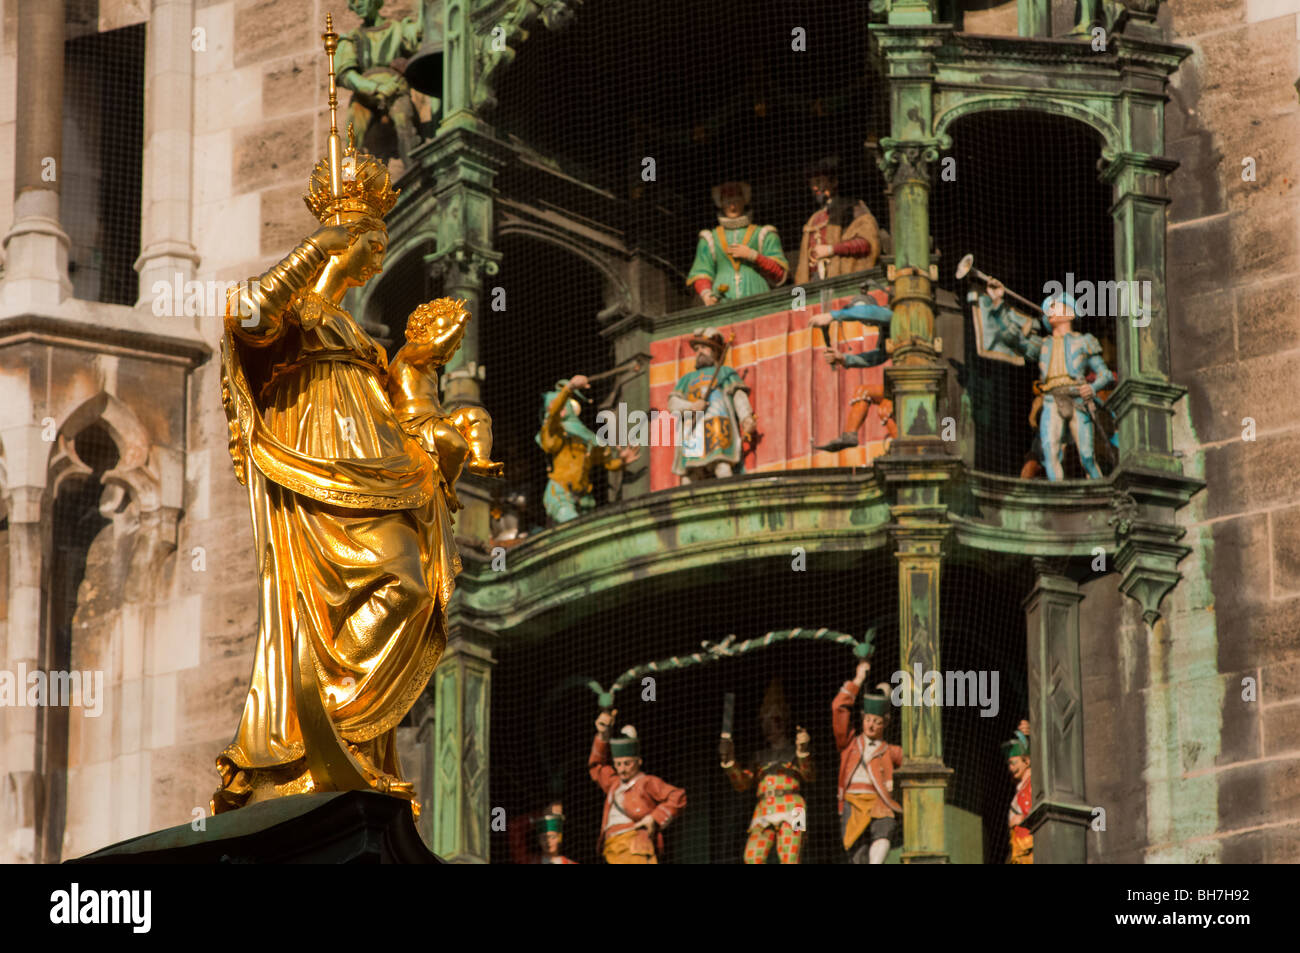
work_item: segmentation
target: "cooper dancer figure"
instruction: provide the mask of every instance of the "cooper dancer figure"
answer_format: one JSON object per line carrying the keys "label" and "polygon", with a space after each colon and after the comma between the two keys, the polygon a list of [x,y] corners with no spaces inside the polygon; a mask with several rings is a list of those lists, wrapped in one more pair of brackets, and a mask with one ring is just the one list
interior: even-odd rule
{"label": "cooper dancer figure", "polygon": [[663,847],[662,830],[686,807],[686,792],[656,777],[643,772],[638,739],[632,726],[624,726],[623,737],[610,739],[611,727],[617,710],[600,712],[595,721],[596,731],[588,763],[591,778],[606,794],[597,849],[609,864],[658,864]]}
{"label": "cooper dancer figure", "polygon": [[854,705],[871,665],[864,659],[858,664],[854,680],[844,683],[832,702],[834,736],[840,753],[840,764],[837,793],[844,847],[853,864],[882,864],[888,854],[901,807],[893,798],[893,770],[902,764],[902,748],[883,741],[891,707],[886,694],[867,694],[862,696],[861,732],[855,732],[852,727]]}

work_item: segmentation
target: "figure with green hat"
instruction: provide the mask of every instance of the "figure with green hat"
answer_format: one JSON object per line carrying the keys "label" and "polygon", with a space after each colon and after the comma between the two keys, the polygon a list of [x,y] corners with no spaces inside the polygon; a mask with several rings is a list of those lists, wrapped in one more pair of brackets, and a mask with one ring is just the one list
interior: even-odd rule
{"label": "figure with green hat", "polygon": [[560,851],[563,835],[564,816],[560,814],[547,814],[540,818],[535,825],[541,852],[536,861],[541,864],[575,864],[576,862],[564,856]]}
{"label": "figure with green hat", "polygon": [[543,498],[545,511],[555,524],[571,521],[597,505],[592,493],[591,472],[597,465],[611,471],[621,469],[637,459],[640,449],[633,447],[614,448],[601,445],[596,434],[581,421],[581,401],[590,401],[583,392],[590,386],[586,375],[575,375],[558,381],[555,389],[544,395],[541,428],[535,439],[550,458],[547,486]]}
{"label": "figure with green hat", "polygon": [[563,836],[564,818],[562,802],[557,799],[519,818],[511,817],[508,827],[511,861],[516,864],[577,864],[560,852]]}
{"label": "figure with green hat", "polygon": [[[893,771],[903,763],[901,746],[885,743],[884,734],[892,711],[887,684],[878,685],[878,693],[861,693],[870,667],[869,660],[859,659],[854,679],[843,684],[832,702],[833,730],[840,758],[837,798],[841,819],[842,843],[852,864],[882,864],[888,854],[902,808],[893,797]],[[860,696],[861,728],[855,729],[853,723]]]}
{"label": "figure with green hat", "polygon": [[696,329],[688,341],[695,355],[695,367],[679,379],[668,399],[667,406],[670,413],[681,416],[683,433],[680,444],[675,450],[672,472],[680,477],[683,485],[707,477],[726,478],[743,471],[744,438],[753,438],[756,429],[754,413],[749,398],[749,388],[736,370],[725,363],[728,346],[719,330],[709,327]]}
{"label": "figure with green hat", "polygon": [[620,736],[611,738],[611,731],[617,709],[601,711],[595,722],[596,732],[588,762],[589,774],[606,795],[597,847],[609,864],[658,864],[658,858],[663,849],[662,830],[686,807],[685,791],[641,770],[642,763],[639,740],[633,727],[625,724]]}
{"label": "figure with green hat", "polygon": [[1017,784],[1008,815],[1010,849],[1007,862],[1011,864],[1032,864],[1033,835],[1025,823],[1032,806],[1031,766],[1030,761],[1029,721],[1022,720],[1013,738],[1002,745],[1003,755],[1007,761],[1008,769]]}

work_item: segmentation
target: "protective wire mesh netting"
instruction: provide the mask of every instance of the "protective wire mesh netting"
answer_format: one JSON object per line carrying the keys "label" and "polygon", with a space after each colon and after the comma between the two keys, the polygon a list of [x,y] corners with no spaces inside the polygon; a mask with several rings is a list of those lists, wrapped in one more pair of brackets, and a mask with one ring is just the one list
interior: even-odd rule
{"label": "protective wire mesh netting", "polygon": [[[1047,297],[1052,281],[1068,290],[1072,283],[1083,310],[1098,310],[1097,295],[1085,301],[1081,290],[1110,280],[1114,272],[1113,226],[1110,214],[1111,187],[1100,178],[1101,138],[1080,122],[1043,113],[1000,111],[967,115],[948,128],[954,143],[932,176],[931,227],[941,288],[953,291],[969,314],[968,292],[985,294],[985,284],[973,277],[976,270],[1002,282],[1009,290],[1038,305]],[[969,400],[975,434],[975,468],[1012,477],[1021,473],[1030,459],[1042,459],[1030,448],[1038,428],[1034,388],[1040,370],[1032,359],[1021,366],[977,355],[973,320],[967,316],[964,355],[949,355]],[[1117,316],[1091,314],[1074,321],[1073,330],[1096,335],[1109,368],[1118,373],[1115,353]],[[1072,445],[1065,450],[1065,476],[1084,477]],[[1047,334],[1036,309],[1013,302],[1020,312],[1033,320],[1038,334]],[[962,257],[973,256],[972,277],[960,281],[955,274]],[[1026,476],[1042,477],[1042,468],[1031,467]]]}
{"label": "protective wire mesh netting", "polygon": [[62,155],[54,170],[60,181],[60,223],[70,238],[69,273],[75,297],[107,303],[134,305],[138,296],[138,276],[135,270],[140,244],[144,97],[143,91],[146,26],[141,24],[99,33],[95,18],[85,23],[69,22],[65,45]]}
{"label": "protective wire mesh netting", "polygon": [[[812,211],[808,166],[834,155],[841,194],[864,199],[886,229],[890,209],[872,143],[888,133],[887,88],[870,56],[866,5],[775,3],[761,9],[725,2],[702,18],[697,4],[667,2],[650,5],[588,3],[567,31],[534,35],[499,84],[496,127],[535,157],[601,193],[591,214],[619,213],[609,225],[682,285],[701,229],[717,224],[710,188],[733,178],[751,183],[753,222],[776,225],[787,260],[795,264],[802,226]],[[559,801],[566,816],[564,851],[572,859],[594,863],[604,796],[586,772],[600,688],[640,665],[696,653],[732,634],[740,641],[795,627],[826,628],[859,638],[874,627],[876,648],[866,686],[891,679],[899,664],[897,563],[888,552],[811,554],[805,572],[784,561],[743,560],[743,546],[675,583],[631,583],[586,600],[559,620],[521,626],[499,649],[493,677],[491,803],[505,810],[507,830],[493,832],[492,860],[517,861],[533,849],[529,817]],[[617,697],[618,726],[631,722],[640,735],[646,770],[687,791],[688,808],[667,832],[665,861],[740,863],[756,794],[735,792],[720,766],[719,741],[728,694],[740,764],[780,739],[791,746],[798,726],[810,734],[816,778],[801,788],[808,807],[801,862],[841,862],[845,857],[835,799],[840,758],[831,729],[832,698],[856,668],[850,646],[795,639],[733,657],[651,673],[654,689],[637,674]],[[967,118],[953,127],[956,179],[934,178],[932,227],[942,289],[964,294],[952,271],[962,254],[1034,301],[1044,280],[1109,278],[1112,252],[1107,187],[1098,181],[1098,139],[1080,125],[1052,117],[1006,115]],[[947,791],[950,851],[963,862],[1002,862],[1007,850],[1007,806],[1015,787],[999,748],[1028,712],[1023,601],[1032,579],[1027,560],[951,548],[942,580],[942,667],[977,673],[993,696],[987,704],[943,708],[944,763],[955,770]],[[507,289],[508,308],[483,315],[484,397],[495,417],[498,453],[527,500],[527,523],[536,535],[547,523],[540,506],[547,460],[534,443],[543,392],[564,376],[608,370],[614,358],[596,315],[607,303],[599,274],[580,260],[521,235],[501,240],[501,272],[491,283]],[[977,425],[977,468],[1013,476],[1021,471],[1032,437],[1028,422],[1035,368],[998,364],[976,356],[970,333],[952,368],[965,379]],[[518,173],[507,181],[506,200],[529,202],[529,178]],[[807,31],[807,53],[791,49],[795,27]],[[684,290],[668,312],[699,304]],[[1106,327],[1085,322],[1083,328],[1110,342]],[[899,718],[893,718],[885,738],[900,742]],[[598,472],[596,500],[609,499]]]}

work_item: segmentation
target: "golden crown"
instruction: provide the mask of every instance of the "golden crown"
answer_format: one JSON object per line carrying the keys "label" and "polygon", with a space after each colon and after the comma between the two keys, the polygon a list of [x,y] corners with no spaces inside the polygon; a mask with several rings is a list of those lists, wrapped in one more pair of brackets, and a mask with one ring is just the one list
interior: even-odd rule
{"label": "golden crown", "polygon": [[357,152],[353,126],[348,124],[348,149],[342,150],[337,125],[337,93],[334,60],[340,37],[333,29],[332,15],[326,14],[326,27],[322,40],[327,58],[328,98],[330,126],[328,155],[316,164],[311,174],[304,200],[312,214],[323,224],[332,220],[341,224],[342,213],[357,213],[381,220],[395,205],[398,194],[393,188],[387,167],[375,157]]}
{"label": "golden crown", "polygon": [[355,212],[381,219],[394,207],[399,193],[392,186],[389,171],[383,162],[370,155],[356,152],[354,133],[349,123],[349,144],[342,156],[340,182],[340,195],[334,196],[331,189],[331,171],[329,157],[322,158],[313,169],[304,198],[306,205],[319,222],[326,224],[338,213]]}

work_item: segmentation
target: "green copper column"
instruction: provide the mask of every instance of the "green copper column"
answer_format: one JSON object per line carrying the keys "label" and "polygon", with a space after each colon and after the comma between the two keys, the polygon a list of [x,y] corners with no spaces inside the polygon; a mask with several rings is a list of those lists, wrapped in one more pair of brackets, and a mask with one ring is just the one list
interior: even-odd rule
{"label": "green copper column", "polygon": [[[944,817],[945,791],[951,771],[943,762],[941,707],[909,706],[901,708],[903,765],[894,775],[900,780],[904,835],[902,863],[946,863],[948,859]],[[894,532],[899,572],[900,667],[910,673],[919,665],[922,671],[941,671],[939,642],[940,626],[939,604],[941,547],[948,528],[942,523],[910,518]]]}
{"label": "green copper column", "polygon": [[452,623],[447,648],[432,679],[435,710],[435,755],[433,775],[433,812],[432,827],[434,851],[447,862],[485,863],[489,861],[490,814],[489,791],[489,723],[493,659],[490,634]]}
{"label": "green copper column", "polygon": [[1041,560],[1035,560],[1035,587],[1024,602],[1028,633],[1029,718],[1031,726],[1031,763],[1033,806],[1027,822],[1034,835],[1034,863],[1086,864],[1086,836],[1092,813],[1085,800],[1082,689],[1080,658],[1079,606],[1082,598],[1077,583],[1064,575],[1052,572]]}
{"label": "green copper column", "polygon": [[[932,90],[935,52],[951,29],[933,25],[933,5],[914,2],[892,4],[887,25],[874,25],[871,30],[888,71],[891,105],[891,136],[882,140],[881,166],[890,187],[895,259],[890,275],[893,286],[893,317],[888,345],[892,366],[885,369],[886,385],[893,398],[899,433],[888,454],[875,462],[876,471],[883,473],[890,491],[891,533],[899,569],[900,668],[910,672],[919,664],[923,671],[940,671],[940,577],[942,546],[949,528],[942,491],[958,461],[948,455],[938,432],[938,397],[947,372],[934,337],[934,301],[930,263],[929,197],[931,164],[938,160],[940,141],[932,135]],[[941,708],[915,706],[901,709],[903,764],[896,775],[900,782],[904,832],[903,863],[947,863],[944,814],[945,790],[951,771],[943,762]]]}

